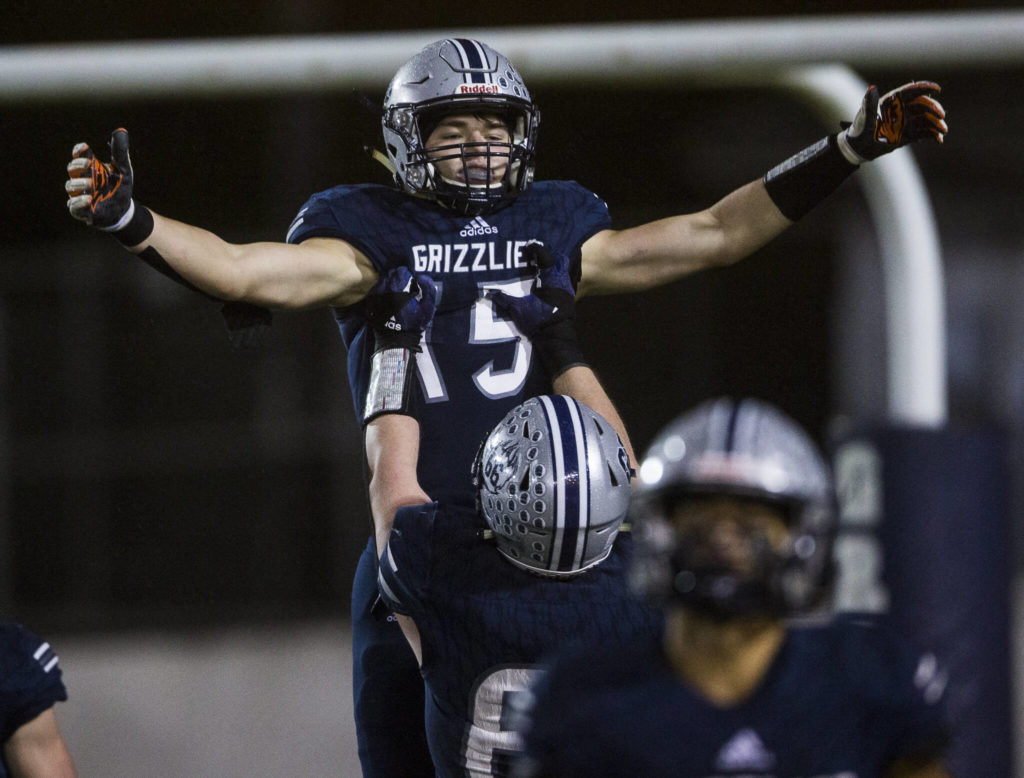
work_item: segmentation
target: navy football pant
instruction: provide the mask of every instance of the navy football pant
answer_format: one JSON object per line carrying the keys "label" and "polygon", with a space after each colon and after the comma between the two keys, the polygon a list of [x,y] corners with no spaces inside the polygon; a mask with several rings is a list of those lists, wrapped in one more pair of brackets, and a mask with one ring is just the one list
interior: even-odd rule
{"label": "navy football pant", "polygon": [[359,758],[365,778],[429,777],[435,775],[426,740],[424,714],[424,684],[413,653],[394,618],[386,610],[376,613],[370,612],[377,597],[377,561],[372,536],[358,563],[352,593],[353,691]]}

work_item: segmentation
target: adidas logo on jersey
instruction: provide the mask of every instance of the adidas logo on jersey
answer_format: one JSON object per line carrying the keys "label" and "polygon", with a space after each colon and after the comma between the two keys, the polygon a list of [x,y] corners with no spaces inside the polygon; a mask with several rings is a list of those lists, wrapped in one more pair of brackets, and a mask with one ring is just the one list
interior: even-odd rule
{"label": "adidas logo on jersey", "polygon": [[745,728],[736,733],[721,749],[716,758],[716,769],[723,771],[765,771],[771,769],[775,762],[775,756],[767,750],[757,733],[751,729]]}
{"label": "adidas logo on jersey", "polygon": [[497,234],[497,228],[490,225],[481,217],[477,216],[459,232],[460,236],[464,237],[468,237]]}

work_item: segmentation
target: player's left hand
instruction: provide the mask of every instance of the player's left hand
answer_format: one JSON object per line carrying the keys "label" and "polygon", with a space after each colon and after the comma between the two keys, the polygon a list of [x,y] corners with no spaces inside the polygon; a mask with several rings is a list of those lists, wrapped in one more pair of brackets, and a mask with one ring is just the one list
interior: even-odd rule
{"label": "player's left hand", "polygon": [[576,303],[569,275],[569,261],[567,256],[556,257],[543,244],[533,243],[524,248],[524,257],[537,270],[531,293],[521,297],[513,296],[498,290],[488,290],[485,295],[500,314],[513,322],[520,331],[532,340],[544,365],[552,380],[571,366],[585,364],[578,342],[575,327]]}
{"label": "player's left hand", "polygon": [[498,290],[488,290],[484,295],[505,318],[510,319],[524,335],[533,339],[541,330],[564,321],[572,321],[575,317],[575,298],[569,277],[569,261],[567,256],[557,257],[545,246],[537,241],[524,246],[523,255],[528,265],[534,269],[535,275],[531,293],[520,298]]}
{"label": "player's left hand", "polygon": [[928,81],[917,81],[905,84],[879,97],[878,87],[872,86],[867,90],[854,121],[837,136],[838,145],[847,160],[854,164],[875,159],[896,149],[917,141],[930,138],[941,144],[948,128],[945,122],[945,111],[936,98],[942,88],[936,83]]}
{"label": "player's left hand", "polygon": [[545,287],[537,286],[532,293],[524,296],[513,296],[499,290],[487,290],[484,294],[501,316],[513,322],[522,334],[534,339],[545,330],[562,322],[572,322],[575,318],[575,299],[572,294],[556,286]]}
{"label": "player's left hand", "polygon": [[575,292],[570,278],[569,257],[563,254],[557,256],[542,243],[534,241],[527,244],[523,249],[523,256],[529,266],[535,269],[534,293],[540,287],[557,287],[575,296]]}
{"label": "player's left hand", "polygon": [[433,318],[436,306],[436,288],[429,275],[422,273],[413,274],[408,268],[403,266],[391,270],[378,281],[364,300],[364,312],[376,335],[378,347],[398,347],[407,348],[418,352],[420,337]]}
{"label": "player's left hand", "polygon": [[133,186],[133,172],[129,152],[129,140],[127,130],[120,128],[115,130],[110,139],[110,163],[99,161],[87,143],[77,143],[72,151],[72,159],[67,168],[69,179],[64,185],[68,196],[67,205],[72,216],[92,226],[105,231],[117,231],[124,227],[131,219],[134,209],[132,198]]}

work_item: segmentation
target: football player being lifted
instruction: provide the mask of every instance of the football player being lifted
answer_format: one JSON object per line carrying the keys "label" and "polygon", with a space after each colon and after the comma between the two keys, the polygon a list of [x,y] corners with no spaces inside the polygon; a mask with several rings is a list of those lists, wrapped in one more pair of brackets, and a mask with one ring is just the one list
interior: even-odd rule
{"label": "football player being lifted", "polygon": [[[630,292],[667,283],[699,269],[736,262],[771,240],[842,183],[861,164],[923,138],[941,141],[947,130],[936,84],[916,81],[883,95],[869,89],[851,126],[824,139],[705,209],[625,229],[614,229],[605,202],[573,181],[534,180],[539,112],[519,72],[506,57],[478,40],[452,38],[433,42],[400,67],[385,94],[382,122],[385,158],[393,173],[393,185],[341,185],[313,195],[298,212],[282,242],[230,243],[207,230],[171,219],[138,202],[126,129],[112,133],[109,161],[100,161],[85,142],[74,146],[66,187],[71,215],[108,233],[157,270],[222,302],[232,341],[245,344],[266,328],[273,310],[332,308],[345,345],[356,414],[363,420],[370,492],[398,504],[460,490],[468,501],[473,493],[462,475],[494,421],[527,398],[550,392],[552,377],[535,356],[531,340],[492,304],[488,290],[522,296],[531,276],[530,245],[570,259],[570,276],[576,295]],[[410,650],[394,623],[373,617],[377,560],[372,537],[360,561],[353,590],[354,690],[360,753],[367,775],[423,774],[429,771],[422,731],[422,684]],[[371,392],[373,346],[363,301],[369,291],[386,291],[386,274],[397,266],[432,276],[437,288],[437,312],[417,348],[416,378],[420,443],[416,484],[389,458],[388,443],[371,417],[383,398]],[[159,193],[153,186],[144,197],[151,202]]]}

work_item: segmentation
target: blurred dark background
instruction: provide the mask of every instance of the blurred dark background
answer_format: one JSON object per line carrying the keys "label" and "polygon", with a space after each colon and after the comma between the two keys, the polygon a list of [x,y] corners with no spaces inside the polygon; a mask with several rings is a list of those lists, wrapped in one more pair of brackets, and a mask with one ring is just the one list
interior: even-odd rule
{"label": "blurred dark background", "polygon": [[[263,348],[232,351],[216,305],[171,283],[66,214],[63,182],[72,144],[83,140],[102,150],[113,127],[130,129],[138,199],[162,213],[213,230],[230,241],[279,240],[309,194],[342,182],[387,181],[387,173],[362,150],[379,142],[379,122],[347,92],[269,98],[96,101],[84,82],[81,100],[0,105],[0,206],[6,234],[0,261],[0,606],[41,631],[116,630],[128,627],[266,622],[347,614],[350,579],[370,527],[364,500],[360,435],[345,377],[343,346],[327,310],[279,315]],[[855,178],[790,231],[740,265],[699,274],[648,294],[588,299],[580,304],[581,339],[642,450],[658,428],[683,409],[713,394],[755,395],[775,402],[809,427],[824,445],[843,421],[884,418],[886,409],[883,287],[878,252],[851,252],[873,228]],[[889,88],[918,77],[940,81],[952,131],[945,144],[912,149],[933,200],[946,260],[951,424],[1005,429],[1018,473],[1024,408],[1024,337],[1021,190],[1024,160],[1018,137],[1024,113],[1013,94],[1024,67],[859,71],[865,80]],[[608,201],[617,228],[703,208],[829,131],[807,109],[784,94],[763,90],[533,88],[543,112],[537,177],[576,179]],[[766,15],[764,4],[752,2],[595,4],[578,2],[407,8],[310,0],[285,4],[265,2],[95,4],[76,12],[54,2],[15,2],[0,31],[0,45],[250,36]],[[948,10],[949,5],[835,1],[775,3],[771,15]],[[1013,4],[958,3],[958,10],[995,9]]]}

